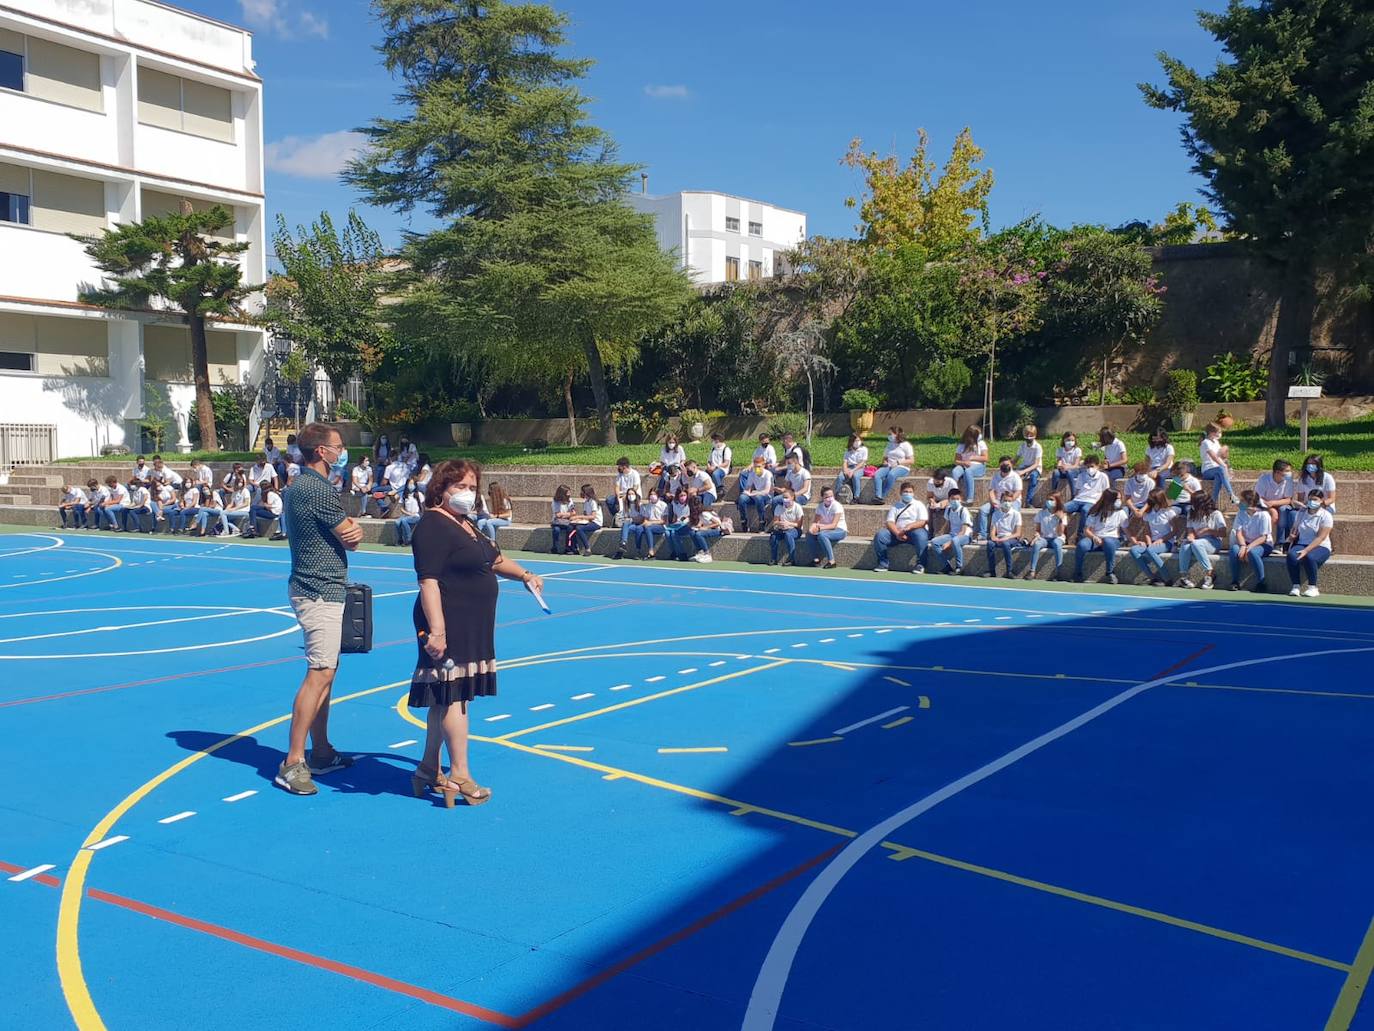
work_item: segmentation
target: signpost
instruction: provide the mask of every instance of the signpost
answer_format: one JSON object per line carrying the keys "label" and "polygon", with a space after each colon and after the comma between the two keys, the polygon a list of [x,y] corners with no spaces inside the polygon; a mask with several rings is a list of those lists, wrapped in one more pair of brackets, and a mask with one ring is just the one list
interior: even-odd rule
{"label": "signpost", "polygon": [[1301,386],[1295,385],[1289,387],[1288,395],[1289,399],[1301,399],[1300,420],[1300,451],[1305,454],[1308,450],[1308,437],[1309,401],[1314,398],[1320,398],[1322,391],[1320,386]]}

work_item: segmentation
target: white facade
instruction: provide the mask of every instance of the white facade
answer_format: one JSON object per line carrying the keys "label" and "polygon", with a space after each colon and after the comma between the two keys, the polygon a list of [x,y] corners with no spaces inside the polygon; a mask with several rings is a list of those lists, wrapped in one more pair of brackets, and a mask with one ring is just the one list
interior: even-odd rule
{"label": "white facade", "polygon": [[689,269],[694,281],[701,285],[775,276],[783,272],[781,254],[801,243],[806,237],[806,213],[722,193],[703,191],[687,191],[666,195],[629,194],[631,207],[654,216],[661,248],[675,250],[682,267]]}
{"label": "white facade", "polygon": [[[241,258],[246,282],[266,281],[261,81],[253,74],[250,32],[151,0],[6,0],[0,7],[0,240],[0,422],[55,424],[60,457],[93,455],[106,443],[125,443],[136,450],[146,382],[164,384],[174,398],[191,391],[189,330],[176,314],[114,312],[78,302],[80,289],[100,278],[71,232],[97,236],[102,229],[179,209],[184,200],[199,208],[220,204],[234,212],[233,238],[250,246]],[[248,326],[216,325],[210,331],[211,382],[256,376],[263,362],[263,331]]]}

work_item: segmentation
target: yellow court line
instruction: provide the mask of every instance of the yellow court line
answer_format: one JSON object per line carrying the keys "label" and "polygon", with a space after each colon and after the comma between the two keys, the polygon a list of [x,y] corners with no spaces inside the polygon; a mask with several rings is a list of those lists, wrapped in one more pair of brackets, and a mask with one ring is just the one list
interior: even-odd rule
{"label": "yellow court line", "polygon": [[904,716],[882,725],[882,729],[894,729],[914,720],[913,716]]}
{"label": "yellow court line", "polygon": [[713,746],[711,747],[662,747],[657,750],[659,754],[689,754],[722,753],[727,752],[729,748],[722,746]]}
{"label": "yellow court line", "polygon": [[803,747],[827,743],[837,742],[844,739],[839,736],[825,737],[827,738],[788,742],[788,747]]}
{"label": "yellow court line", "polygon": [[1374,918],[1367,931],[1325,1026],[1325,1031],[1348,1031],[1374,971]]}
{"label": "yellow court line", "polygon": [[499,740],[509,740],[540,731],[569,724],[624,709],[644,704],[651,701],[773,669],[785,664],[786,660],[776,660],[769,663],[730,673],[706,680],[635,698],[606,707],[502,735]]}

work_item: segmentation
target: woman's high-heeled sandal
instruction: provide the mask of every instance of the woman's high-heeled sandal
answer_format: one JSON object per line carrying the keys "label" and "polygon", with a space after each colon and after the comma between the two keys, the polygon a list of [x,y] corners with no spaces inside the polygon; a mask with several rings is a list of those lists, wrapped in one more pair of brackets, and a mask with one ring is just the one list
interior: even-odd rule
{"label": "woman's high-heeled sandal", "polygon": [[430,770],[420,765],[411,777],[412,791],[415,797],[422,798],[431,790],[440,791],[448,782],[441,769]]}
{"label": "woman's high-heeled sandal", "polygon": [[450,779],[438,788],[443,796],[446,808],[453,808],[457,798],[461,796],[468,806],[477,806],[489,801],[491,797],[491,790],[469,779]]}

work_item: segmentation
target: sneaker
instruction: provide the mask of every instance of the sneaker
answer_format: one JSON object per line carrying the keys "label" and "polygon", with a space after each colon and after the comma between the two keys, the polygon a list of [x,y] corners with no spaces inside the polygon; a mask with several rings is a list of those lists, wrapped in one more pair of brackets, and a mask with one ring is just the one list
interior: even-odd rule
{"label": "sneaker", "polygon": [[1106,583],[1113,585],[1119,584],[1119,579],[1116,574],[1109,574],[1106,578]]}
{"label": "sneaker", "polygon": [[1185,589],[1191,589],[1196,587],[1196,585],[1190,578],[1182,578],[1175,583],[1177,587]]}
{"label": "sneaker", "polygon": [[354,758],[335,751],[322,753],[317,750],[311,750],[307,755],[307,763],[310,773],[314,775],[322,775],[351,767],[354,763]]}
{"label": "sneaker", "polygon": [[986,571],[980,574],[980,578],[992,578],[996,575],[991,571]]}
{"label": "sneaker", "polygon": [[874,566],[874,572],[889,572],[889,565],[885,563]]}
{"label": "sneaker", "polygon": [[288,766],[283,760],[273,782],[294,795],[312,795],[319,792],[314,784],[310,770],[305,762],[301,762]]}
{"label": "sneaker", "polygon": [[1242,589],[1241,584],[1237,581],[1233,581],[1229,586],[1229,590],[1233,592],[1238,592]]}
{"label": "sneaker", "polygon": [[1300,586],[1294,585],[1289,592],[1289,596],[1294,597],[1298,597],[1302,592]]}
{"label": "sneaker", "polygon": [[1303,597],[1311,598],[1320,597],[1320,590],[1315,586],[1309,586],[1301,592]]}
{"label": "sneaker", "polygon": [[1214,580],[1212,575],[1207,575],[1203,580],[1200,586],[1202,590],[1212,590],[1214,587]]}
{"label": "sneaker", "polygon": [[700,552],[693,556],[691,560],[700,563],[708,563],[714,560],[708,552]]}
{"label": "sneaker", "polygon": [[612,560],[619,560],[623,558],[625,549],[621,548],[616,550],[611,557]]}
{"label": "sneaker", "polygon": [[919,565],[914,565],[910,571],[912,574],[921,575],[925,574],[926,571],[924,567],[918,564]]}
{"label": "sneaker", "polygon": [[269,538],[270,541],[279,541],[286,540],[286,534],[278,532],[271,535]]}
{"label": "sneaker", "polygon": [[1160,577],[1156,577],[1150,580],[1149,585],[1153,587],[1167,587],[1167,581]]}

